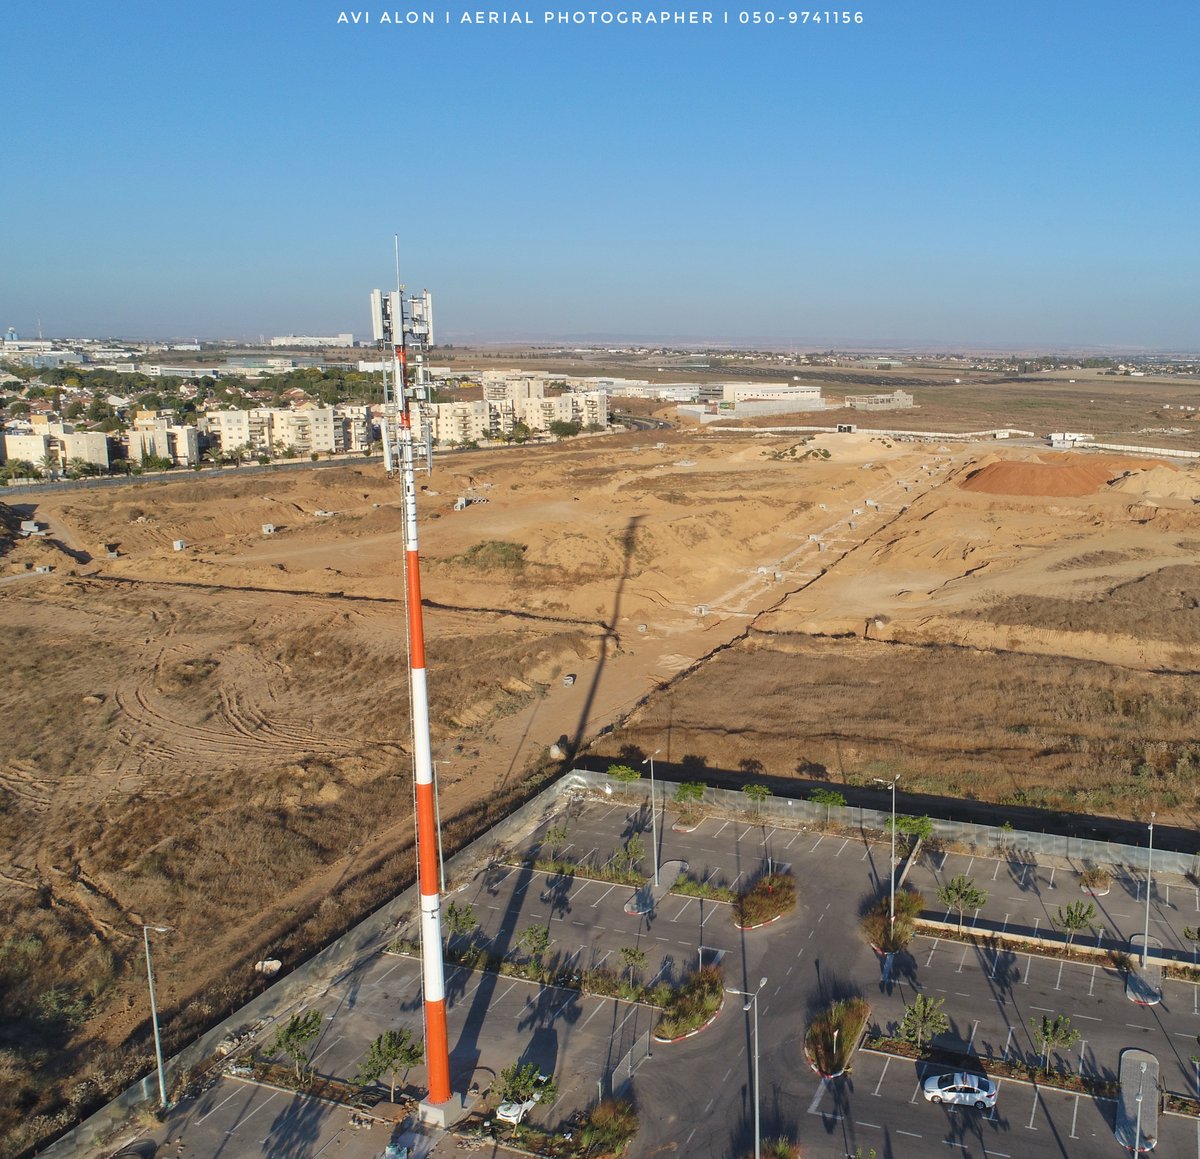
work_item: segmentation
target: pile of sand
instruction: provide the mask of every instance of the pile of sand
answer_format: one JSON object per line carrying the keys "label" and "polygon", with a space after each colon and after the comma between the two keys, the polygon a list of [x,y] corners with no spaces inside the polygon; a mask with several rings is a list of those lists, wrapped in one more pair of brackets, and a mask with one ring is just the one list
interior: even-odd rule
{"label": "pile of sand", "polygon": [[1061,463],[997,461],[971,473],[959,485],[963,490],[998,495],[1064,497],[1077,497],[1091,494],[1107,484],[1112,475],[1111,467],[1094,461]]}
{"label": "pile of sand", "polygon": [[1112,490],[1157,499],[1168,498],[1190,500],[1200,500],[1200,477],[1192,473],[1183,473],[1171,467],[1161,465],[1145,470],[1133,471],[1111,484]]}

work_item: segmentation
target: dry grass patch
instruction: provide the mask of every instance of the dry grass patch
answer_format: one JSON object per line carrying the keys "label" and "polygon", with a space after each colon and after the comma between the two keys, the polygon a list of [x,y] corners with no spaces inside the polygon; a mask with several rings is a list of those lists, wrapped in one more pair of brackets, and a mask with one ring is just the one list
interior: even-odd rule
{"label": "dry grass patch", "polygon": [[673,761],[688,778],[703,777],[705,767],[825,780],[858,785],[900,774],[908,791],[1127,817],[1130,808],[1186,816],[1200,805],[1200,749],[1192,724],[1200,715],[1200,676],[1137,671],[1095,662],[931,645],[925,647],[851,639],[758,633],[714,657],[700,672],[683,677],[593,747],[597,755],[616,758],[628,745],[650,752],[669,734]]}

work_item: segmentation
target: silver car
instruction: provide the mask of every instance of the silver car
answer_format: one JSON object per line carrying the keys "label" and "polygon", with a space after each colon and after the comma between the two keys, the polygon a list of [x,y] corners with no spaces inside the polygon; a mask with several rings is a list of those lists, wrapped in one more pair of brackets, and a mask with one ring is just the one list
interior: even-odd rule
{"label": "silver car", "polygon": [[979,1109],[986,1109],[994,1107],[997,1099],[998,1085],[986,1077],[962,1072],[930,1076],[924,1081],[923,1090],[925,1099],[932,1102],[973,1106]]}

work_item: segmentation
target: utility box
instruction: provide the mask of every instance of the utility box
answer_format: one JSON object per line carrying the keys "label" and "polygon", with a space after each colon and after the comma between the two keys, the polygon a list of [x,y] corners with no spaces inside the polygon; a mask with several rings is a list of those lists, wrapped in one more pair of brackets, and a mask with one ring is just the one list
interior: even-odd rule
{"label": "utility box", "polygon": [[275,525],[271,523],[262,524],[262,534],[265,536],[273,535],[275,533],[276,529]]}
{"label": "utility box", "polygon": [[173,542],[173,548],[176,552],[183,551],[187,546],[186,540],[179,539],[174,541]]}

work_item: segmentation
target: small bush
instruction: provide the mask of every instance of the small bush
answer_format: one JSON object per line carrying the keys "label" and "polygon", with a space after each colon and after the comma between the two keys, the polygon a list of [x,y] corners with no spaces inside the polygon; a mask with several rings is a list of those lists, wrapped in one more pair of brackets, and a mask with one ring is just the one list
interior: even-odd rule
{"label": "small bush", "polygon": [[918,891],[902,888],[895,893],[895,922],[890,921],[890,896],[881,897],[867,912],[860,922],[862,931],[869,944],[887,953],[898,952],[907,946],[915,934],[915,920],[925,908],[925,899]]}
{"label": "small bush", "polygon": [[639,1121],[634,1105],[631,1100],[609,1098],[595,1105],[589,1110],[586,1122],[581,1133],[581,1142],[591,1155],[593,1148],[600,1148],[600,1154],[621,1156],[638,1131]]}
{"label": "small bush", "polygon": [[726,887],[712,885],[681,873],[671,887],[671,892],[685,896],[729,903],[734,901],[736,896],[733,891]]}
{"label": "small bush", "polygon": [[805,1042],[806,1054],[822,1075],[829,1075],[840,1073],[848,1069],[849,1060],[870,1014],[869,1004],[862,997],[852,997],[834,1002],[814,1018],[806,1033]]}
{"label": "small bush", "polygon": [[1089,863],[1079,873],[1080,887],[1094,891],[1103,891],[1111,886],[1112,876],[1109,870],[1101,866]]}
{"label": "small bush", "polygon": [[723,1000],[723,981],[720,969],[713,965],[696,971],[674,992],[666,1004],[655,1033],[659,1038],[668,1039],[676,1038],[695,1030],[712,1018],[719,1009]]}
{"label": "small bush", "polygon": [[790,874],[772,873],[764,876],[738,897],[734,904],[734,917],[737,924],[745,928],[761,925],[794,909],[796,904],[796,891],[794,878]]}

